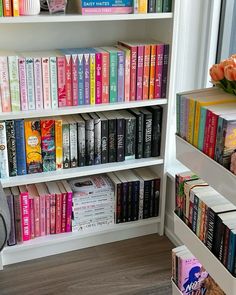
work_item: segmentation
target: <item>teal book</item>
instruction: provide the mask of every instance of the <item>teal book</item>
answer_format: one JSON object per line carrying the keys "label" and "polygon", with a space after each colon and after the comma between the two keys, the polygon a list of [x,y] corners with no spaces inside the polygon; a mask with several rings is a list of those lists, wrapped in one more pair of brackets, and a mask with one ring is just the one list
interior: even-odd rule
{"label": "teal book", "polygon": [[3,17],[3,4],[2,0],[0,0],[0,17]]}
{"label": "teal book", "polygon": [[163,0],[162,7],[162,12],[171,12],[172,8],[172,0]]}
{"label": "teal book", "polygon": [[200,114],[200,123],[199,127],[198,142],[198,149],[202,151],[203,150],[204,138],[205,129],[206,119],[207,109],[205,107],[201,107]]}
{"label": "teal book", "polygon": [[164,0],[156,0],[156,11],[157,13],[161,13],[162,11],[162,1]]}

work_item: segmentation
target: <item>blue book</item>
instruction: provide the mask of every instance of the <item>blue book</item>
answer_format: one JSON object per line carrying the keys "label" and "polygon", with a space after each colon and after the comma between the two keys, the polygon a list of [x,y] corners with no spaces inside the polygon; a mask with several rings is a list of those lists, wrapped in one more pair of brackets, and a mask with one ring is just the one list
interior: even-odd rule
{"label": "blue book", "polygon": [[118,70],[117,81],[118,86],[117,89],[117,101],[119,102],[123,102],[124,100],[124,95],[125,71],[125,55],[124,51],[118,51],[117,56],[118,54],[118,65],[117,72]]}
{"label": "blue book", "polygon": [[108,1],[102,0],[88,1],[84,1],[82,0],[82,6],[83,8],[90,7],[96,8],[97,7],[129,7],[133,6],[133,0],[106,0]]}
{"label": "blue book", "polygon": [[15,130],[16,146],[17,164],[17,175],[23,175],[27,174],[26,161],[25,141],[24,126],[24,120],[22,119],[18,119],[20,120],[15,120]]}

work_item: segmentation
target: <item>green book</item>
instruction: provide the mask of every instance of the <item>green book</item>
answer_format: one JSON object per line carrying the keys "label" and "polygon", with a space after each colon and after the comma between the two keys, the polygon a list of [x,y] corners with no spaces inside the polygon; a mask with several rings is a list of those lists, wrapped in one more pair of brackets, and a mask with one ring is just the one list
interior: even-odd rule
{"label": "green book", "polygon": [[163,0],[162,7],[163,10],[161,11],[166,12],[171,12],[172,8],[172,0]]}
{"label": "green book", "polygon": [[161,13],[162,11],[162,1],[164,0],[156,0],[156,11],[157,13]]}
{"label": "green book", "polygon": [[0,17],[3,17],[3,5],[2,0],[0,0]]}

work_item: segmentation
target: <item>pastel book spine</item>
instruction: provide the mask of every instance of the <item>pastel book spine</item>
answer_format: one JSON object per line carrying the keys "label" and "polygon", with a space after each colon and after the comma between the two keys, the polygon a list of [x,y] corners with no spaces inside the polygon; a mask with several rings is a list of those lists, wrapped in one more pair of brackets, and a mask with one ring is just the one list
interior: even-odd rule
{"label": "pastel book spine", "polygon": [[1,56],[0,59],[0,87],[1,93],[2,111],[5,112],[11,112],[11,102],[10,87],[9,83],[10,83],[9,79],[8,62],[7,57]]}
{"label": "pastel book spine", "polygon": [[16,144],[15,129],[15,125],[14,120],[8,120],[10,121],[6,121],[6,129],[7,141],[8,157],[9,175],[10,176],[16,176],[17,174],[17,161],[16,156],[17,158],[16,149]]}
{"label": "pastel book spine", "polygon": [[125,120],[122,118],[117,118],[117,162],[121,162],[125,160]]}
{"label": "pastel book spine", "polygon": [[40,235],[41,230],[40,229],[40,198],[39,196],[35,196],[34,199],[34,206],[35,222],[35,237],[39,237]]}
{"label": "pastel book spine", "polygon": [[45,195],[40,195],[40,236],[45,236],[46,234],[46,199]]}
{"label": "pastel book spine", "polygon": [[58,106],[60,107],[64,107],[67,105],[66,96],[66,78],[65,80],[66,70],[65,71],[66,64],[65,57],[57,57],[57,64],[58,86]]}
{"label": "pastel book spine", "polygon": [[85,122],[83,120],[79,120],[77,128],[78,126],[78,166],[80,167],[85,166],[86,163],[85,156],[86,153],[85,152],[86,149],[85,144]]}
{"label": "pastel book spine", "polygon": [[80,105],[84,105],[85,103],[85,95],[84,78],[84,67],[85,59],[84,61],[84,56],[81,52],[81,54],[78,54],[78,104]]}
{"label": "pastel book spine", "polygon": [[55,122],[55,145],[56,163],[56,170],[61,170],[63,167],[63,141],[62,124],[62,119],[56,119]]}
{"label": "pastel book spine", "polygon": [[3,7],[4,17],[11,17],[13,15],[12,12],[12,5],[11,0],[3,0]]}
{"label": "pastel book spine", "polygon": [[43,95],[43,84],[42,69],[41,58],[34,58],[34,74],[35,92],[35,97],[36,109],[39,110],[44,108]]}
{"label": "pastel book spine", "polygon": [[82,15],[89,15],[106,14],[129,14],[133,12],[133,7],[85,7],[87,8],[82,8],[81,11]]}
{"label": "pastel book spine", "polygon": [[90,104],[90,55],[87,53],[85,53],[84,56],[84,89],[85,93],[84,102],[87,106],[88,105]]}
{"label": "pastel book spine", "polygon": [[69,124],[68,122],[63,120],[62,127],[62,132],[63,148],[62,147],[63,153],[63,168],[65,169],[70,168],[70,129]]}
{"label": "pastel book spine", "polygon": [[72,70],[72,59],[70,54],[66,54],[65,57],[65,81],[66,99],[66,106],[71,106],[73,105],[72,92],[72,74],[71,76]]}
{"label": "pastel book spine", "polygon": [[3,5],[2,0],[0,0],[0,17],[3,17]]}
{"label": "pastel book spine", "polygon": [[35,97],[35,93],[34,76],[34,63],[33,58],[27,57],[26,58],[26,64],[27,82],[27,87],[28,105],[28,109],[31,110],[35,110],[36,108]]}
{"label": "pastel book spine", "polygon": [[71,121],[69,125],[70,131],[70,166],[71,168],[79,166],[78,165],[78,155],[77,144],[78,146],[77,139],[77,134],[78,136],[77,129],[77,125],[75,121]]}
{"label": "pastel book spine", "polygon": [[102,164],[107,163],[108,163],[108,120],[105,118],[101,120],[101,138],[102,152],[101,150],[102,156]]}
{"label": "pastel book spine", "polygon": [[96,96],[95,103],[97,104],[101,104],[102,102],[102,54],[100,52],[96,52],[95,57],[96,72],[95,81],[96,87],[95,92]]}
{"label": "pastel book spine", "polygon": [[90,104],[93,105],[94,105],[96,101],[95,97],[96,91],[96,85],[95,81],[96,77],[96,62],[95,53],[90,53]]}
{"label": "pastel book spine", "polygon": [[158,13],[162,13],[162,2],[164,1],[160,0],[156,0],[156,12]]}
{"label": "pastel book spine", "polygon": [[145,45],[144,48],[144,58],[143,75],[143,91],[142,98],[143,100],[147,100],[148,98],[149,84],[150,62],[150,55],[151,49],[150,45]]}
{"label": "pastel book spine", "polygon": [[50,234],[51,214],[51,208],[50,195],[48,194],[46,194],[45,198],[46,214],[46,235],[49,235]]}
{"label": "pastel book spine", "polygon": [[72,88],[72,102],[73,106],[77,106],[79,103],[79,97],[78,99],[79,93],[79,70],[80,72],[78,61],[78,54],[72,54]]}
{"label": "pastel book spine", "polygon": [[169,46],[168,44],[164,44],[163,62],[162,79],[161,92],[161,96],[162,98],[166,98],[167,96],[167,87],[168,73],[169,55]]}
{"label": "pastel book spine", "polygon": [[12,0],[12,4],[13,16],[15,17],[19,16],[19,8],[20,10],[19,5],[19,0]]}
{"label": "pastel book spine", "polygon": [[138,45],[137,56],[137,91],[136,100],[142,100],[143,98],[143,72],[144,66],[143,68],[144,58],[144,46],[142,45]]}
{"label": "pastel book spine", "polygon": [[30,218],[30,238],[33,239],[35,238],[35,221],[34,206],[34,201],[33,197],[29,196],[29,202]]}
{"label": "pastel book spine", "polygon": [[154,98],[163,98],[166,96],[162,96],[162,82],[164,62],[164,44],[157,44],[156,47],[156,62],[155,77],[154,94]]}
{"label": "pastel book spine", "polygon": [[55,194],[51,194],[50,197],[50,234],[55,234],[56,232],[56,198]]}
{"label": "pastel book spine", "polygon": [[26,156],[27,170],[28,174],[37,173],[43,172],[42,171],[42,163],[41,142],[41,138],[40,121],[38,120],[26,120],[24,121],[25,127],[25,132],[26,152]]}
{"label": "pastel book spine", "polygon": [[67,207],[66,209],[67,205],[67,195],[66,193],[62,193],[62,211],[61,226],[61,231],[62,233],[66,232],[66,211]]}
{"label": "pastel book spine", "polygon": [[138,13],[147,13],[147,11],[148,5],[147,0],[138,0]]}
{"label": "pastel book spine", "polygon": [[150,73],[149,90],[149,99],[154,99],[155,97],[154,98],[155,81],[155,73],[156,57],[156,45],[152,44],[151,47],[150,65]]}
{"label": "pastel book spine", "polygon": [[124,100],[124,78],[125,72],[124,74],[125,66],[125,59],[124,52],[122,51],[118,51],[117,55],[118,63],[117,72],[118,70],[117,81],[117,101],[119,102],[123,102]]}
{"label": "pastel book spine", "polygon": [[27,83],[27,78],[26,67],[26,63],[25,58],[21,57],[19,57],[19,76],[20,90],[21,108],[22,111],[27,111],[28,109],[28,100]]}
{"label": "pastel book spine", "polygon": [[9,177],[9,172],[8,157],[7,144],[6,127],[6,123],[4,122],[0,122],[0,148],[1,146],[0,153],[0,177],[1,179]]}
{"label": "pastel book spine", "polygon": [[62,195],[60,194],[56,194],[56,234],[58,234],[62,232]]}
{"label": "pastel book spine", "polygon": [[50,76],[50,61],[49,57],[44,57],[46,58],[42,58],[42,67],[43,85],[43,89],[44,105],[44,109],[51,109],[51,93]]}
{"label": "pastel book spine", "polygon": [[58,107],[58,92],[57,69],[57,62],[56,57],[50,57],[50,79],[51,99],[51,103],[52,109],[57,109]]}
{"label": "pastel book spine", "polygon": [[17,243],[21,243],[22,241],[22,230],[21,213],[21,209],[20,196],[18,195],[14,195],[14,206],[15,220],[16,236]]}
{"label": "pastel book spine", "polygon": [[131,60],[130,51],[131,50],[127,49],[125,51],[125,102],[129,102],[130,100],[130,72],[131,70],[130,65],[131,65],[130,58]]}
{"label": "pastel book spine", "polygon": [[10,216],[11,224],[9,237],[7,243],[10,246],[12,246],[16,244],[16,240],[15,225],[14,208],[14,200],[13,195],[6,195],[8,206],[10,214]]}
{"label": "pastel book spine", "polygon": [[30,216],[29,199],[28,192],[22,192],[20,193],[21,203],[21,211],[22,229],[22,237],[23,241],[31,240],[30,239]]}
{"label": "pastel book spine", "polygon": [[209,144],[209,149],[208,154],[210,158],[214,159],[215,155],[216,138],[217,136],[218,119],[218,115],[212,113],[211,125],[210,133]]}
{"label": "pastel book spine", "polygon": [[155,0],[148,0],[148,13],[154,13],[155,11],[155,7],[156,9],[155,4]]}
{"label": "pastel book spine", "polygon": [[102,103],[109,103],[109,83],[110,77],[109,79],[110,72],[109,74],[110,64],[109,53],[105,51],[103,51],[102,54]]}
{"label": "pastel book spine", "polygon": [[41,121],[41,142],[42,154],[43,172],[47,172],[56,170],[56,166],[55,143],[55,121],[50,119],[44,119],[42,120]]}
{"label": "pastel book spine", "polygon": [[18,60],[18,56],[9,56],[8,59],[9,76],[10,84],[11,101],[11,105],[12,111],[19,111],[21,110],[20,103],[20,98],[19,79]]}
{"label": "pastel book spine", "polygon": [[186,138],[189,143],[193,144],[194,134],[194,124],[195,116],[196,102],[192,99],[190,99],[188,100],[189,104],[189,108],[188,119],[188,123],[187,136]]}

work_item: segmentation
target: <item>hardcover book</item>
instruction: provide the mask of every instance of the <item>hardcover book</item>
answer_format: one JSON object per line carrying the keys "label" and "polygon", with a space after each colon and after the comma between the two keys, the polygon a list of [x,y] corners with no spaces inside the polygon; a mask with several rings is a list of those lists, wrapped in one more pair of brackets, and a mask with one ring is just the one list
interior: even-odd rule
{"label": "hardcover book", "polygon": [[16,144],[15,125],[15,121],[13,120],[7,120],[6,123],[6,129],[7,141],[8,157],[9,175],[10,176],[16,176],[17,174],[17,157]]}
{"label": "hardcover book", "polygon": [[9,172],[8,157],[7,144],[6,127],[6,123],[4,122],[0,122],[0,178],[5,178],[9,177]]}
{"label": "hardcover book", "polygon": [[103,113],[97,113],[101,121],[101,162],[102,164],[107,163],[108,163],[108,120]]}
{"label": "hardcover book", "polygon": [[94,163],[95,165],[100,164],[101,164],[101,120],[99,116],[95,113],[90,113],[89,115],[91,116],[94,121]]}
{"label": "hardcover book", "polygon": [[86,156],[85,131],[85,122],[81,116],[76,114],[75,119],[77,123],[78,135],[78,166],[80,167],[85,166],[86,162]]}
{"label": "hardcover book", "polygon": [[85,122],[85,149],[86,165],[94,165],[94,119],[92,118],[87,114],[81,114],[81,115]]}

